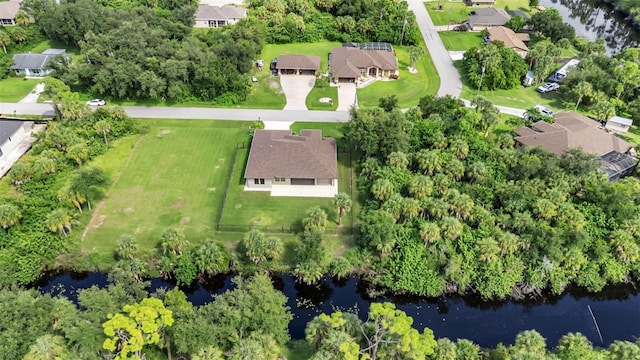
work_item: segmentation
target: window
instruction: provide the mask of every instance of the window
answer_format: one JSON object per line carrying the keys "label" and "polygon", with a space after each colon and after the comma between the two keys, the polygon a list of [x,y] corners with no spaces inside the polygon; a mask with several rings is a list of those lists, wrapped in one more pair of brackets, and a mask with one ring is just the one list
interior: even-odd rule
{"label": "window", "polygon": [[286,179],[284,178],[279,178],[278,177],[274,178],[274,181],[277,182],[286,182]]}
{"label": "window", "polygon": [[257,185],[264,185],[265,183],[265,179],[254,179],[254,184]]}

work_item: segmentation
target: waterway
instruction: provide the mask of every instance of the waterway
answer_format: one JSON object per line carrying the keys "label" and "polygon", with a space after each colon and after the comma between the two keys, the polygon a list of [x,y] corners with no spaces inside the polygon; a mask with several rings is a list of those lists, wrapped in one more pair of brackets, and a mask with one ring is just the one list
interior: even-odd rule
{"label": "waterway", "polygon": [[605,4],[596,5],[596,1],[574,0],[540,0],[539,4],[547,8],[552,7],[557,9],[563,17],[565,21],[576,29],[576,34],[592,40],[600,38],[604,38],[607,48],[607,54],[612,55],[630,47],[640,47],[640,31],[632,26],[629,21],[625,20],[625,15],[614,12],[612,8]]}
{"label": "waterway", "polygon": [[[285,294],[294,317],[289,326],[289,330],[293,339],[303,339],[306,323],[321,313],[330,313],[337,309],[358,311],[360,317],[365,317],[371,302],[391,301],[414,319],[414,327],[421,330],[427,327],[433,330],[436,338],[445,337],[452,339],[466,338],[484,347],[495,347],[497,343],[511,344],[518,333],[524,330],[535,329],[546,338],[548,347],[555,347],[560,337],[569,332],[581,332],[596,346],[605,347],[616,339],[633,341],[640,336],[640,290],[631,285],[611,286],[598,293],[589,293],[577,288],[572,288],[560,296],[547,295],[543,298],[522,302],[507,301],[489,302],[473,296],[459,297],[425,298],[410,296],[394,296],[372,299],[367,296],[371,285],[354,277],[339,281],[328,277],[324,278],[318,285],[308,286],[297,283],[292,275],[273,276],[274,286]],[[107,287],[107,275],[102,273],[61,274],[47,276],[37,285],[42,293],[63,294],[73,301],[77,301],[77,290],[94,286]],[[220,275],[210,279],[206,284],[196,284],[184,289],[190,302],[197,306],[213,301],[214,296],[234,287],[231,275]],[[151,279],[150,293],[159,288],[172,288],[174,284],[158,279]],[[602,336],[602,341],[589,311],[590,306]]]}

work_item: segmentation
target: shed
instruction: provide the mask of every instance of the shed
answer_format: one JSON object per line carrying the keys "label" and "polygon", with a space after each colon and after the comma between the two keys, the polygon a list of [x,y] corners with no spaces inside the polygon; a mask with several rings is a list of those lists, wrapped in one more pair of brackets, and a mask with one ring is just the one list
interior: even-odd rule
{"label": "shed", "polygon": [[608,120],[605,126],[606,130],[611,132],[624,133],[628,132],[633,122],[631,119],[618,116],[614,116]]}

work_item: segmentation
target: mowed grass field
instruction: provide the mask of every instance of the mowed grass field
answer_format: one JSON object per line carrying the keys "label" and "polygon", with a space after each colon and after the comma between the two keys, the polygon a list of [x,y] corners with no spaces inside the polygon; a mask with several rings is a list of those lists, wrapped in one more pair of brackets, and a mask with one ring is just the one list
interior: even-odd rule
{"label": "mowed grass field", "polygon": [[149,126],[148,133],[129,145],[129,154],[123,162],[109,165],[109,172],[117,175],[104,201],[97,207],[83,237],[82,248],[89,253],[113,253],[116,240],[121,234],[129,233],[136,238],[142,251],[152,249],[157,246],[161,232],[168,227],[178,227],[184,231],[189,241],[196,244],[213,235],[216,219],[221,203],[236,144],[249,139],[248,122],[164,120],[144,120]]}
{"label": "mowed grass field", "polygon": [[33,79],[27,79],[19,77],[15,77],[11,76],[11,77],[4,79],[0,81],[0,102],[17,102],[29,94],[41,80]]}

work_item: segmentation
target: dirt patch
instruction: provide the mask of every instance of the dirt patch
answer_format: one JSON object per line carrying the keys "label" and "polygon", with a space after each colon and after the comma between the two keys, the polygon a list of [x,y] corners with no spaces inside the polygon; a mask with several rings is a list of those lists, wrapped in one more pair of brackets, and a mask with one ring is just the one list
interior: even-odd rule
{"label": "dirt patch", "polygon": [[126,214],[130,214],[134,211],[133,208],[129,207],[128,207],[124,209],[124,213]]}
{"label": "dirt patch", "polygon": [[280,84],[275,80],[270,80],[269,83],[269,87],[275,89],[276,89],[280,88]]}
{"label": "dirt patch", "polygon": [[219,169],[220,167],[221,166],[217,165],[216,164],[215,169]]}
{"label": "dirt patch", "polygon": [[219,158],[218,161],[220,162],[224,162],[226,158]]}
{"label": "dirt patch", "polygon": [[103,224],[106,217],[106,215],[100,215],[100,211],[104,204],[104,201],[100,201],[97,205],[97,206],[94,207],[93,212],[91,219],[88,224],[84,230],[82,235],[82,239],[84,239],[89,231],[95,229],[99,227]]}
{"label": "dirt patch", "polygon": [[241,208],[243,206],[240,204],[236,204],[235,207],[237,209]]}
{"label": "dirt patch", "polygon": [[164,129],[159,132],[158,132],[156,136],[160,138],[170,133],[172,131],[165,129]]}
{"label": "dirt patch", "polygon": [[171,204],[170,208],[173,209],[179,209],[183,208],[186,202],[185,198],[179,197],[175,202]]}
{"label": "dirt patch", "polygon": [[209,190],[208,191],[212,192],[216,191],[216,188],[215,187],[211,187],[207,189]]}
{"label": "dirt patch", "polygon": [[185,225],[189,223],[190,223],[191,219],[190,217],[183,217],[180,221],[180,225]]}

